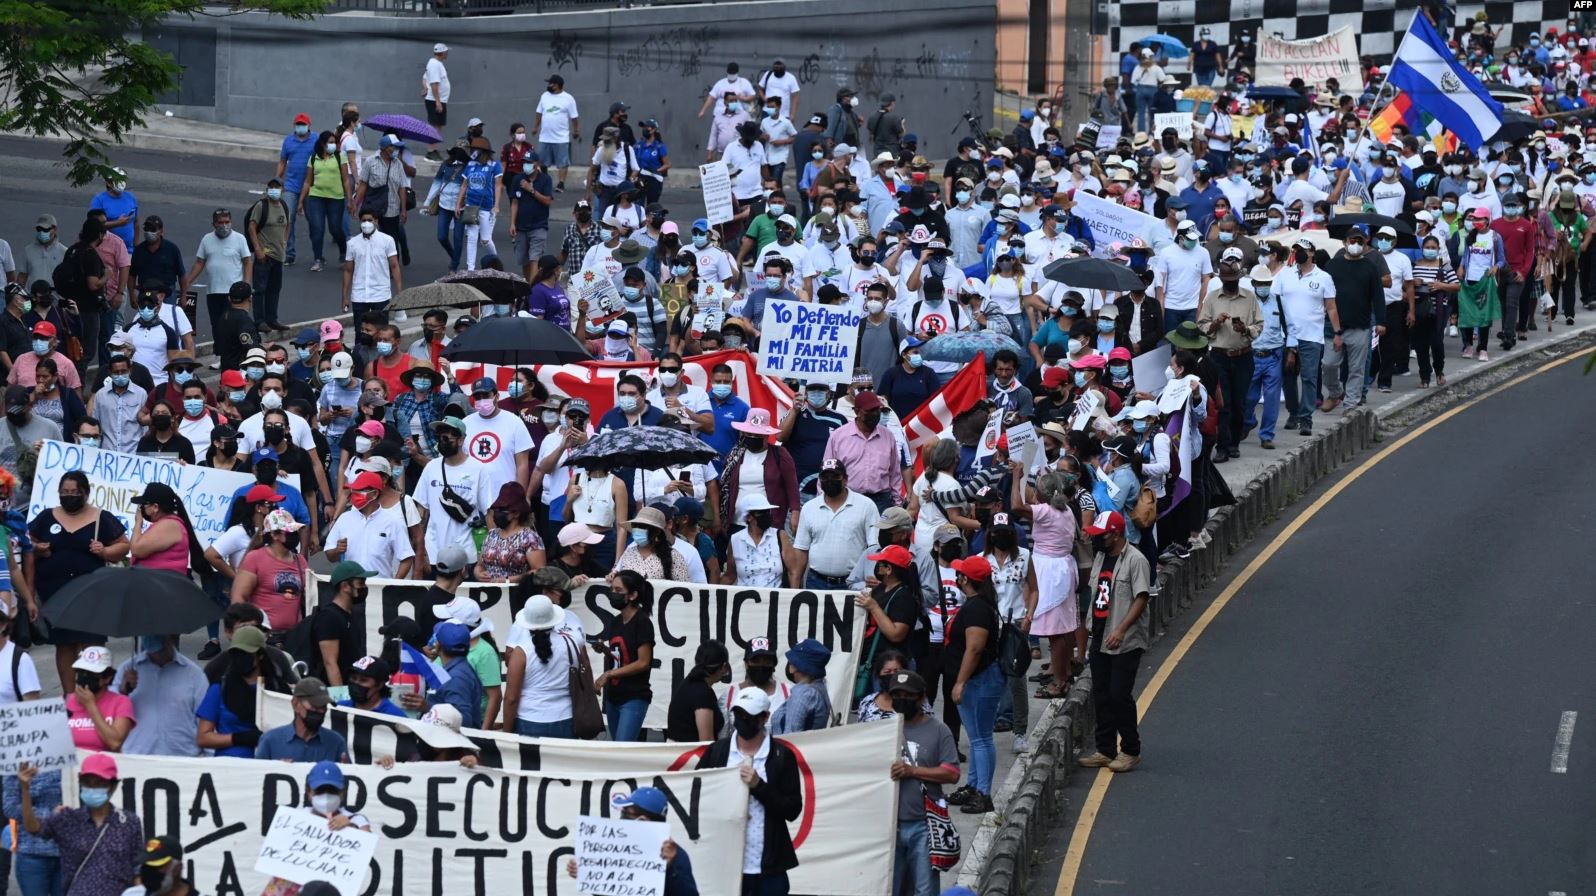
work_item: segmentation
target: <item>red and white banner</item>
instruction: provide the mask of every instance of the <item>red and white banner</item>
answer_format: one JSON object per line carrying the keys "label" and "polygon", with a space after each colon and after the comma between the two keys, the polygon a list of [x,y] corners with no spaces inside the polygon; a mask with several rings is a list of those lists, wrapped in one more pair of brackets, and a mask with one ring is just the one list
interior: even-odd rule
{"label": "red and white banner", "polygon": [[[605,362],[594,361],[569,364],[529,365],[551,394],[586,399],[595,422],[613,406],[618,379],[627,374],[637,374],[652,385],[657,362]],[[683,375],[691,385],[709,391],[712,368],[723,363],[732,368],[734,392],[752,407],[769,410],[777,421],[795,404],[792,392],[778,379],[757,374],[755,356],[739,348],[685,358]],[[453,374],[457,383],[469,384],[482,376],[494,377],[502,394],[513,377],[515,367],[493,365],[455,365]]]}
{"label": "red and white banner", "polygon": [[986,397],[987,387],[985,358],[983,352],[966,365],[935,394],[902,421],[910,451],[916,452],[949,430],[957,416],[969,410]]}

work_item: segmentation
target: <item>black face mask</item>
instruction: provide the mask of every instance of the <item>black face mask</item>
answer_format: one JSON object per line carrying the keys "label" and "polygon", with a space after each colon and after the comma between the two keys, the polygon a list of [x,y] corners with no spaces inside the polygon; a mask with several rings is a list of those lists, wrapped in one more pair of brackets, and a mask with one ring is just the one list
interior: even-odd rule
{"label": "black face mask", "polygon": [[774,666],[758,665],[750,665],[746,667],[746,673],[748,681],[753,684],[761,687],[768,683],[774,678]]}
{"label": "black face mask", "polygon": [[280,425],[263,426],[263,434],[267,443],[272,444],[278,444],[285,436],[287,427]]}
{"label": "black face mask", "polygon": [[753,523],[762,530],[771,528],[772,522],[772,513],[768,510],[752,511],[751,518]]}
{"label": "black face mask", "polygon": [[256,480],[259,484],[270,485],[275,485],[277,480],[278,468],[277,462],[273,461],[265,461],[256,465],[254,472]]}
{"label": "black face mask", "polygon": [[372,695],[372,690],[363,685],[349,682],[347,686],[350,699],[357,706],[363,705],[369,701]]}
{"label": "black face mask", "polygon": [[303,721],[305,728],[309,731],[314,732],[319,730],[322,726],[325,720],[327,714],[325,710],[308,710],[305,714]]}
{"label": "black face mask", "polygon": [[982,527],[988,527],[992,524],[993,511],[982,509],[975,509],[975,517]]}
{"label": "black face mask", "polygon": [[19,427],[24,425],[30,420],[30,412],[26,411],[20,411],[18,412],[8,412],[6,416],[11,423]]}
{"label": "black face mask", "polygon": [[229,664],[229,671],[240,677],[248,676],[254,672],[256,665],[256,656],[236,650],[232,655]]}
{"label": "black face mask", "polygon": [[151,867],[146,865],[141,867],[139,878],[141,883],[149,893],[153,894],[161,891],[166,886],[167,876],[165,867]]}
{"label": "black face mask", "polygon": [[745,450],[756,453],[761,453],[766,450],[767,442],[764,436],[745,436],[742,440]]}
{"label": "black face mask", "polygon": [[894,712],[906,719],[911,719],[919,714],[921,709],[921,701],[911,697],[892,697],[891,701]]}
{"label": "black face mask", "polygon": [[352,591],[352,596],[354,603],[359,604],[365,602],[369,594],[369,587],[364,585]]}
{"label": "black face mask", "polygon": [[104,689],[104,685],[100,675],[84,670],[77,670],[75,676],[74,681],[76,685],[86,688],[90,691],[97,693]]}
{"label": "black face mask", "polygon": [[238,441],[235,439],[223,439],[219,447],[220,452],[223,456],[232,457],[236,455],[238,450]]}
{"label": "black face mask", "polygon": [[503,529],[507,527],[511,521],[511,514],[505,510],[495,510],[493,513],[493,520],[496,528]]}
{"label": "black face mask", "polygon": [[611,607],[618,611],[623,610],[626,606],[627,602],[626,595],[613,593],[608,596],[608,601]]}
{"label": "black face mask", "polygon": [[992,547],[1006,552],[1011,552],[1016,548],[1017,538],[1012,530],[997,529],[989,532],[989,539]]}
{"label": "black face mask", "polygon": [[82,510],[86,502],[86,496],[82,495],[62,495],[60,498],[60,506],[69,513],[76,513]]}
{"label": "black face mask", "polygon": [[825,496],[834,498],[841,495],[845,490],[845,485],[841,480],[823,479],[820,482],[821,489]]}
{"label": "black face mask", "polygon": [[734,709],[734,717],[733,726],[738,736],[746,740],[751,739],[758,735],[762,728],[762,722],[758,716],[751,716],[740,710]]}
{"label": "black face mask", "polygon": [[458,454],[460,450],[460,443],[458,439],[446,438],[437,438],[437,444],[438,450],[441,456],[445,458],[451,458]]}

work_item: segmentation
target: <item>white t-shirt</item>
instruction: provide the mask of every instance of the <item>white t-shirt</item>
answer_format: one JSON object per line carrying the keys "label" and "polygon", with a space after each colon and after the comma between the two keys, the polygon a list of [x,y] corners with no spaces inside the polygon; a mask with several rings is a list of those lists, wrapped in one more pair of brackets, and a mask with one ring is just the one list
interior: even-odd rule
{"label": "white t-shirt", "polygon": [[712,113],[717,116],[725,114],[724,101],[724,94],[729,91],[734,93],[738,97],[749,97],[755,94],[753,86],[747,79],[740,76],[728,74],[709,88],[708,95],[714,98]]}
{"label": "white t-shirt", "polygon": [[801,85],[797,78],[789,71],[778,77],[767,70],[761,77],[759,85],[767,100],[772,97],[779,97],[782,103],[781,108],[781,117],[785,119],[791,117],[792,113],[791,97],[800,91]]}
{"label": "white t-shirt", "polygon": [[691,249],[694,253],[699,278],[721,283],[731,278],[736,272],[731,255],[721,248],[714,246],[707,246],[703,249]]}
{"label": "white t-shirt", "polygon": [[545,91],[539,99],[538,108],[541,119],[538,140],[545,143],[569,143],[571,139],[571,121],[579,117],[578,109],[574,98],[563,90],[557,94]]}
{"label": "white t-shirt", "polygon": [[[775,118],[765,117],[760,124],[762,133],[770,141],[794,137],[796,133],[795,125],[785,117],[779,116]],[[787,164],[791,159],[791,144],[773,145],[766,142],[768,164],[774,165]]]}
{"label": "white t-shirt", "polygon": [[340,161],[348,159],[350,153],[354,153],[353,174],[358,180],[364,160],[363,148],[359,140],[358,131],[349,131],[344,136],[339,145]]}
{"label": "white t-shirt", "polygon": [[[8,640],[5,647],[0,649],[0,704],[10,704],[19,702],[18,692],[24,695],[41,692],[41,684],[32,658],[24,650],[18,660],[13,654],[21,649],[14,642]],[[18,663],[16,681],[12,676],[12,665],[15,658]]]}
{"label": "white t-shirt", "polygon": [[1372,202],[1379,214],[1393,217],[1402,213],[1406,191],[1406,187],[1400,179],[1393,183],[1385,181],[1383,178],[1369,187]]}
{"label": "white t-shirt", "polygon": [[[452,544],[462,546],[473,563],[477,558],[475,541],[471,536],[470,520],[458,523],[444,510],[441,500],[444,485],[443,458],[434,458],[426,465],[417,481],[413,497],[427,509],[428,515],[424,533],[424,543],[428,556],[436,557],[443,547]],[[468,461],[448,468],[447,475],[449,488],[469,502],[477,513],[483,513],[496,495],[485,498],[481,491],[483,479],[481,465]]]}
{"label": "white t-shirt", "polygon": [[[541,488],[541,497],[546,507],[563,497],[570,482],[571,468],[561,463],[555,466],[554,470],[544,476]],[[564,438],[559,430],[547,435],[540,443],[535,463],[539,463],[556,452],[564,446]],[[496,491],[492,497],[496,498]]]}
{"label": "white t-shirt", "polygon": [[1279,297],[1286,315],[1296,331],[1299,341],[1324,343],[1325,300],[1334,298],[1336,292],[1333,280],[1327,272],[1316,267],[1304,277],[1295,265],[1284,268],[1278,273],[1271,294]]}
{"label": "white t-shirt", "polygon": [[1403,290],[1405,282],[1413,279],[1413,270],[1411,261],[1404,253],[1394,250],[1381,256],[1387,264],[1390,274],[1392,285],[1384,289],[1385,295],[1385,304],[1389,305],[1394,304],[1403,300]]}
{"label": "white t-shirt", "polygon": [[[177,410],[178,417],[179,433],[190,442],[196,457],[202,457],[210,444],[211,433],[218,425],[214,411],[207,408],[198,419],[190,419],[180,406]],[[296,416],[290,413],[290,417]]]}
{"label": "white t-shirt", "polygon": [[431,88],[434,83],[438,85],[438,100],[447,105],[450,98],[450,84],[444,62],[434,56],[429,59],[424,69],[423,86],[423,98],[429,101],[433,100]]}
{"label": "white t-shirt", "polygon": [[789,285],[796,287],[802,286],[803,282],[815,273],[810,260],[811,250],[795,240],[785,247],[778,242],[769,243],[760,254],[754,270],[758,272],[755,276],[756,282],[762,282],[764,259],[774,255],[786,258],[792,264],[793,272],[789,279]]}
{"label": "white t-shirt", "polygon": [[551,631],[551,655],[545,663],[538,655],[529,631],[519,626],[512,626],[512,631],[506,641],[506,649],[513,646],[522,650],[525,656],[525,672],[522,680],[519,700],[516,710],[517,718],[531,722],[556,722],[571,718],[572,712],[569,685],[569,677],[573,656],[580,657],[585,645],[578,639],[568,639],[560,634],[558,627]]}
{"label": "white t-shirt", "polygon": [[1304,210],[1308,210],[1315,202],[1327,200],[1330,194],[1314,186],[1306,180],[1293,179],[1279,195],[1283,206],[1289,209],[1300,199]]}
{"label": "white t-shirt", "polygon": [[[263,429],[263,413],[259,412],[240,422],[238,429],[239,453],[247,455],[261,446],[264,440]],[[307,452],[314,453],[315,445],[313,434],[308,423],[296,414],[288,413],[288,437],[292,443]],[[208,440],[203,444],[208,447]]]}
{"label": "white t-shirt", "polygon": [[251,536],[241,525],[233,525],[224,531],[211,545],[228,565],[236,570],[247,552]]}
{"label": "white t-shirt", "polygon": [[673,551],[676,556],[675,570],[679,573],[685,571],[685,575],[680,576],[676,581],[686,581],[699,584],[707,584],[707,574],[703,561],[696,548],[677,537],[673,542]]}
{"label": "white t-shirt", "polygon": [[1207,251],[1200,246],[1189,251],[1177,244],[1169,246],[1157,253],[1153,263],[1162,280],[1165,291],[1164,307],[1168,310],[1195,310],[1198,306],[1204,277],[1213,273],[1212,261]]}
{"label": "white t-shirt", "polygon": [[599,167],[598,183],[602,186],[616,187],[623,183],[627,178],[628,172],[636,172],[640,169],[635,156],[630,146],[621,146],[613,155],[609,163],[605,164],[601,163],[602,149],[596,149],[591,159],[591,164]]}
{"label": "white t-shirt", "polygon": [[206,266],[203,273],[204,289],[207,294],[226,294],[234,283],[242,281],[244,260],[251,256],[245,236],[235,229],[224,239],[217,237],[214,232],[207,233],[200,241],[196,255]]}
{"label": "white t-shirt", "polygon": [[512,413],[500,411],[488,419],[475,412],[466,417],[467,436],[463,447],[467,454],[482,463],[485,467],[481,494],[486,495],[489,504],[496,499],[503,485],[516,479],[516,454],[532,450],[533,442],[525,423]]}
{"label": "white t-shirt", "polygon": [[144,365],[149,372],[154,383],[158,386],[165,384],[169,378],[165,369],[168,348],[181,348],[180,341],[175,347],[169,343],[167,328],[159,323],[154,323],[148,327],[134,322],[126,328],[125,332],[133,346],[133,360],[137,363]]}
{"label": "white t-shirt", "polygon": [[768,163],[764,144],[756,141],[751,147],[745,147],[739,142],[735,142],[724,151],[723,159],[734,173],[732,177],[732,191],[735,199],[747,201],[759,197],[762,193],[762,180],[761,167]]}

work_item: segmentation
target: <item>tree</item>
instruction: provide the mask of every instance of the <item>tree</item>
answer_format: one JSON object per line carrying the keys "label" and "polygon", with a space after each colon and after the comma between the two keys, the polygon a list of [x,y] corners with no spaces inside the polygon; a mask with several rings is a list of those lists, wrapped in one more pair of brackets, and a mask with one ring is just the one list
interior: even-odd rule
{"label": "tree", "polygon": [[64,136],[68,141],[62,153],[68,164],[67,179],[78,187],[113,173],[108,144],[121,142],[130,129],[140,126],[159,97],[177,86],[182,71],[171,56],[143,43],[136,36],[172,17],[216,16],[259,11],[305,20],[322,11],[328,0],[229,0],[223,12],[195,0],[0,0],[0,129],[20,131],[39,136]]}

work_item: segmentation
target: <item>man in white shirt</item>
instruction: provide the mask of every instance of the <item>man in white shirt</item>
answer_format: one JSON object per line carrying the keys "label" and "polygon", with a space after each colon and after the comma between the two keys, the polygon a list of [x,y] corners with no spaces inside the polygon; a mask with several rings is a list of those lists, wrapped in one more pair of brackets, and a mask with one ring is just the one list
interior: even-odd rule
{"label": "man in white shirt", "polygon": [[1324,349],[1323,337],[1325,320],[1329,318],[1334,333],[1333,346],[1338,351],[1342,349],[1341,326],[1335,303],[1335,284],[1329,273],[1316,267],[1314,260],[1315,247],[1311,240],[1302,237],[1294,243],[1288,265],[1279,270],[1271,294],[1280,301],[1291,330],[1295,331],[1298,340],[1296,348],[1300,377],[1285,377],[1284,388],[1289,417],[1284,428],[1299,427],[1299,434],[1312,435],[1312,414],[1319,400],[1320,370]]}
{"label": "man in white shirt", "polygon": [[790,120],[795,120],[798,113],[798,104],[801,85],[797,78],[787,71],[784,60],[777,58],[772,64],[771,69],[761,76],[758,86],[764,99],[779,98],[782,104],[780,116]]}
{"label": "man in white shirt", "polygon": [[[484,467],[471,459],[463,449],[468,433],[462,418],[449,416],[430,424],[441,456],[431,459],[418,477],[413,497],[427,509],[424,544],[427,557],[438,557],[445,546],[454,545],[463,547],[470,562],[477,561],[476,544],[471,535],[472,516],[483,515],[495,496],[483,495]],[[465,521],[456,519],[445,505],[445,487],[467,504]]]}
{"label": "man in white shirt", "polygon": [[1060,223],[1067,217],[1067,213],[1063,208],[1051,207],[1041,211],[1041,228],[1025,234],[1025,243],[1026,261],[1028,265],[1045,265],[1057,259],[1069,257],[1075,241],[1073,237],[1061,232]]}
{"label": "man in white shirt", "polygon": [[349,237],[343,269],[343,312],[350,313],[358,322],[365,312],[384,310],[394,294],[403,289],[398,248],[393,238],[377,229],[377,215],[372,210],[362,210],[360,214],[360,234]]}
{"label": "man in white shirt", "polygon": [[1502,209],[1498,195],[1488,182],[1484,170],[1477,167],[1468,172],[1468,192],[1459,196],[1458,204],[1459,212],[1466,217],[1476,208],[1483,208],[1487,210],[1492,220],[1502,217]]}
{"label": "man in white shirt", "polygon": [[1206,295],[1214,271],[1210,254],[1199,245],[1198,230],[1195,221],[1186,218],[1177,225],[1175,243],[1160,250],[1150,262],[1158,277],[1155,296],[1164,310],[1164,325],[1166,332],[1174,330],[1184,321],[1196,321],[1201,304]]}
{"label": "man in white shirt", "polygon": [[570,161],[570,145],[573,134],[580,132],[579,112],[575,100],[565,91],[563,76],[554,73],[547,79],[547,89],[540,97],[532,126],[538,133],[538,159],[549,169],[558,169],[556,192],[563,192]]}
{"label": "man in white shirt", "polygon": [[732,62],[726,66],[726,75],[711,86],[706,94],[704,103],[697,114],[701,120],[713,107],[713,114],[718,116],[725,114],[724,97],[728,92],[735,94],[736,98],[745,104],[744,109],[756,96],[753,85],[739,74],[740,70],[738,63]]}
{"label": "man in white shirt", "polygon": [[739,140],[726,148],[722,157],[731,172],[733,197],[740,203],[750,202],[762,196],[767,156],[764,144],[759,141],[760,128],[757,123],[750,121],[738,125]]}
{"label": "man in white shirt", "polygon": [[[450,99],[450,84],[445,64],[450,49],[441,42],[434,45],[432,54],[425,66],[423,76],[423,96],[427,121],[441,133],[447,122],[447,105]],[[433,161],[443,161],[437,144],[430,144],[426,156]]]}
{"label": "man in white shirt", "polygon": [[484,466],[484,481],[481,492],[491,501],[496,499],[501,488],[509,482],[525,483],[529,480],[530,466],[529,454],[534,444],[524,422],[517,415],[499,409],[496,381],[489,377],[482,377],[474,383],[471,394],[475,412],[463,421],[466,427],[465,451]]}
{"label": "man in white shirt", "polygon": [[[239,453],[248,454],[264,444],[264,411],[279,409],[287,399],[285,376],[280,374],[267,374],[261,380],[259,386],[261,410],[240,422],[238,429]],[[287,413],[288,437],[291,442],[314,457],[316,448],[314,437],[309,424],[297,414]],[[208,446],[208,441],[204,445],[195,445],[197,454]]]}
{"label": "man in white shirt", "polygon": [[414,559],[414,552],[408,535],[398,515],[378,512],[381,508],[380,494],[383,487],[383,478],[376,473],[368,471],[359,474],[349,485],[350,505],[334,522],[327,535],[325,554],[334,563],[347,559],[358,563],[377,577],[408,579]]}
{"label": "man in white shirt", "polygon": [[1375,236],[1374,244],[1389,269],[1390,285],[1384,288],[1385,318],[1386,332],[1381,336],[1377,351],[1379,356],[1377,386],[1381,392],[1390,392],[1392,375],[1407,373],[1409,355],[1407,337],[1408,316],[1413,307],[1415,285],[1411,258],[1396,249],[1397,235],[1393,227],[1386,226],[1379,229]]}

